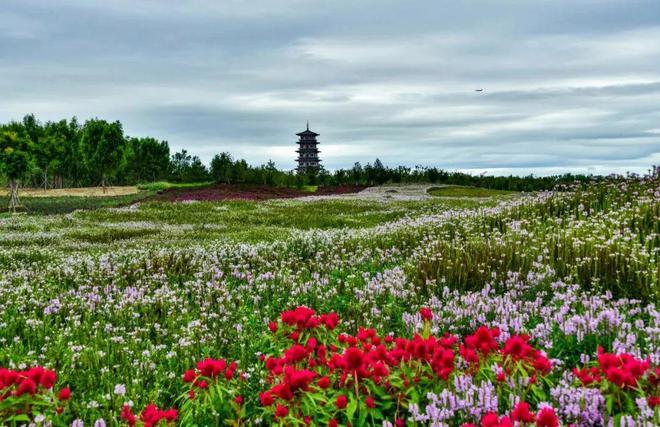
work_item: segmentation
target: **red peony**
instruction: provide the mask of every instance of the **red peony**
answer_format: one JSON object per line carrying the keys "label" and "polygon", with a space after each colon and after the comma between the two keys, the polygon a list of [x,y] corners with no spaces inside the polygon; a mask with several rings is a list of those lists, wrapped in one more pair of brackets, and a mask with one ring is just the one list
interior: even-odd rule
{"label": "red peony", "polygon": [[71,392],[69,388],[67,387],[65,387],[61,389],[58,396],[58,399],[62,401],[69,400],[71,397]]}
{"label": "red peony", "polygon": [[25,378],[19,383],[18,387],[15,392],[16,396],[21,396],[25,394],[34,395],[36,392],[37,384],[30,378]]}
{"label": "red peony", "polygon": [[193,370],[186,370],[183,375],[182,377],[183,381],[187,383],[191,383],[194,382],[197,376],[196,372]]}
{"label": "red peony", "polygon": [[536,427],[559,427],[559,420],[553,408],[545,407],[538,412],[536,423]]}
{"label": "red peony", "polygon": [[317,384],[321,389],[326,389],[330,387],[330,379],[327,377],[325,376],[318,379]]}
{"label": "red peony", "polygon": [[287,416],[289,411],[288,412],[288,408],[283,405],[279,404],[278,404],[275,410],[275,416],[279,418]]}
{"label": "red peony", "polygon": [[534,421],[534,414],[530,411],[529,404],[523,401],[517,404],[511,414],[511,418],[515,421],[523,423],[530,423]]}
{"label": "red peony", "polygon": [[419,312],[423,321],[428,321],[432,320],[433,316],[433,313],[431,309],[427,307],[422,307]]}
{"label": "red peony", "polygon": [[267,392],[264,392],[259,395],[261,405],[264,406],[271,406],[275,401],[271,393]]}

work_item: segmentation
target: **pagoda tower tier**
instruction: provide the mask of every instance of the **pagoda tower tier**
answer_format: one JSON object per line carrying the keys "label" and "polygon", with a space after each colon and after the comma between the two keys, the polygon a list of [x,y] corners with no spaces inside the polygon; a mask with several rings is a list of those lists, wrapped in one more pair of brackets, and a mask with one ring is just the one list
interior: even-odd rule
{"label": "pagoda tower tier", "polygon": [[299,173],[304,173],[311,169],[316,170],[320,168],[320,160],[318,155],[320,152],[317,147],[318,143],[317,138],[319,134],[309,130],[309,123],[307,123],[306,131],[295,134],[300,138],[296,143],[300,146],[296,151],[298,154],[296,161],[298,165],[296,169]]}

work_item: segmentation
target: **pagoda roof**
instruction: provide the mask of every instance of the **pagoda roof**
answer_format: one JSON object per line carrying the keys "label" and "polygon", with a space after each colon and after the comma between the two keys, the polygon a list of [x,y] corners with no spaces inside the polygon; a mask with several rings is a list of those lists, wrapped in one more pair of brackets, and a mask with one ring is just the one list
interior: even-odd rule
{"label": "pagoda roof", "polygon": [[320,134],[314,132],[309,130],[309,124],[307,121],[307,126],[305,131],[295,134],[298,136],[319,136]]}

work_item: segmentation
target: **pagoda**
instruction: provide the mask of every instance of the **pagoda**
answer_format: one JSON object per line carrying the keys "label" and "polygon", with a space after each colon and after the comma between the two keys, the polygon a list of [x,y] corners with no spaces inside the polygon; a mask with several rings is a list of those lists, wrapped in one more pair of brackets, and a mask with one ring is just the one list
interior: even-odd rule
{"label": "pagoda", "polygon": [[298,142],[299,148],[295,151],[299,154],[297,159],[298,165],[296,169],[298,173],[305,173],[309,170],[318,170],[320,167],[320,160],[318,156],[319,151],[317,147],[318,142],[316,138],[319,134],[309,130],[309,124],[307,121],[307,127],[305,131],[296,134],[299,138]]}

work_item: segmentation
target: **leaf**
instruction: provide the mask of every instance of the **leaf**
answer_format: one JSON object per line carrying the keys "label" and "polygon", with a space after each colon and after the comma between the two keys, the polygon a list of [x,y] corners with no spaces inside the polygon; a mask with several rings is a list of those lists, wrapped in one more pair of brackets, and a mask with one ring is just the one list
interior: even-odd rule
{"label": "leaf", "polygon": [[350,420],[354,419],[353,418],[354,413],[356,412],[358,403],[356,399],[352,397],[351,397],[349,403],[347,407],[347,418]]}

